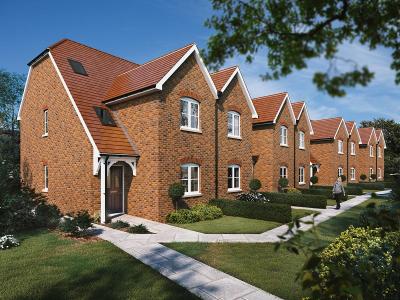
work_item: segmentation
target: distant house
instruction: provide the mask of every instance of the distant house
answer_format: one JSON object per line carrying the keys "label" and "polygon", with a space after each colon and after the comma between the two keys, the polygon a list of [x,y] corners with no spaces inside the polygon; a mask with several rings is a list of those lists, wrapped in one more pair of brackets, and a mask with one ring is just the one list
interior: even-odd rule
{"label": "distant house", "polygon": [[361,169],[359,165],[359,161],[361,153],[359,153],[359,147],[361,140],[359,132],[355,122],[353,121],[346,121],[347,130],[349,134],[348,140],[346,144],[347,148],[347,172],[346,176],[349,183],[355,183],[359,182],[359,178]]}

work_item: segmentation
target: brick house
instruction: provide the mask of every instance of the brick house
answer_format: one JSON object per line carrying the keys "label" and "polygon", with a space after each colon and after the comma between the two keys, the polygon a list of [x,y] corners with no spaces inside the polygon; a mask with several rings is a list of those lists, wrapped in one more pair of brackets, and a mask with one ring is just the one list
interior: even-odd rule
{"label": "brick house", "polygon": [[343,175],[347,174],[347,148],[346,146],[349,135],[344,119],[340,117],[326,119],[314,120],[311,121],[314,133],[311,137],[310,146],[313,159],[319,164],[319,167],[317,175],[319,179],[318,184],[321,185],[332,185],[339,175]]}
{"label": "brick house", "polygon": [[309,188],[309,180],[311,172],[310,167],[310,137],[313,133],[311,122],[306,103],[301,101],[302,102],[298,102],[292,103],[292,107],[296,120],[296,124],[294,130],[294,153],[293,157],[294,163],[295,169],[294,167],[293,177],[294,187],[299,188]]}
{"label": "brick house", "polygon": [[57,204],[64,213],[85,209],[92,213],[99,213],[103,223],[108,216],[124,213],[164,222],[166,216],[174,207],[168,195],[168,186],[180,180],[185,187],[184,203],[188,205],[203,203],[216,196],[232,197],[240,190],[246,191],[251,174],[251,119],[258,117],[239,69],[235,67],[210,75],[201,59],[196,44],[191,44],[141,65],[132,62],[70,40],[64,39],[47,48],[29,63],[29,72],[18,117],[21,128],[21,174],[24,182],[37,190],[46,193],[50,202]]}
{"label": "brick house", "polygon": [[254,177],[260,180],[262,184],[261,191],[276,191],[278,188],[278,182],[280,177],[288,178],[289,186],[294,187],[294,161],[293,159],[295,147],[294,143],[296,119],[289,97],[288,93],[285,92],[252,99],[259,118],[253,120],[252,149],[252,153],[254,164]]}
{"label": "brick house", "polygon": [[375,130],[372,126],[367,128],[359,128],[358,130],[360,135],[361,141],[359,148],[360,155],[358,159],[359,163],[360,175],[364,173],[367,177],[367,180],[371,180],[371,175],[376,173],[376,166],[377,161],[376,154],[377,146],[378,142]]}
{"label": "brick house", "polygon": [[376,129],[375,131],[377,140],[376,159],[377,180],[379,181],[383,181],[384,179],[385,170],[384,165],[384,152],[386,148],[386,143],[384,137],[383,130],[381,129]]}
{"label": "brick house", "polygon": [[347,171],[346,176],[349,183],[355,183],[359,182],[359,171],[358,161],[360,153],[358,153],[359,145],[361,143],[361,139],[355,121],[345,121],[346,125],[349,136],[346,143],[347,151]]}

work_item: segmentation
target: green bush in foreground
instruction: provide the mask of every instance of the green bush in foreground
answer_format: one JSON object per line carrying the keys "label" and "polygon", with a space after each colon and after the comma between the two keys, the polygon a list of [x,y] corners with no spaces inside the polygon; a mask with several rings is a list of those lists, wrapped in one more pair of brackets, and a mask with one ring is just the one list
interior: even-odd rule
{"label": "green bush in foreground", "polygon": [[249,184],[249,187],[251,191],[255,192],[261,188],[261,181],[257,179],[252,179]]}
{"label": "green bush in foreground", "polygon": [[140,224],[138,225],[132,226],[127,229],[127,232],[135,234],[145,234],[150,233],[150,232],[144,224]]}
{"label": "green bush in foreground", "polygon": [[215,219],[220,218],[223,216],[223,213],[221,209],[216,206],[203,204],[201,204],[193,207],[192,210],[200,213],[200,219],[203,220],[211,220]]}
{"label": "green bush in foreground", "polygon": [[211,220],[222,217],[223,214],[221,209],[215,206],[211,205],[200,204],[195,206],[191,209],[180,209],[167,215],[167,222],[169,223],[184,224],[189,223],[193,223],[205,220]]}
{"label": "green bush in foreground", "polygon": [[212,199],[209,203],[218,207],[222,210],[223,214],[229,216],[235,216],[253,219],[265,220],[270,221],[274,221],[282,223],[286,223],[292,220],[291,210],[291,206],[287,204],[266,203],[260,202],[251,202],[235,200],[219,199]]}
{"label": "green bush in foreground", "polygon": [[126,228],[130,226],[130,224],[124,221],[120,220],[119,220],[115,222],[112,222],[110,225],[111,228],[117,229]]}
{"label": "green bush in foreground", "polygon": [[77,213],[73,213],[66,215],[69,217],[65,217],[63,221],[60,222],[59,226],[59,230],[68,234],[75,237],[82,237],[87,235],[88,233],[88,229],[92,227],[93,218],[91,217],[87,211],[80,211]]}
{"label": "green bush in foreground", "polygon": [[263,192],[262,195],[271,203],[288,204],[292,206],[298,206],[314,208],[326,208],[327,202],[327,196],[314,195],[296,194],[285,193],[267,192]]}

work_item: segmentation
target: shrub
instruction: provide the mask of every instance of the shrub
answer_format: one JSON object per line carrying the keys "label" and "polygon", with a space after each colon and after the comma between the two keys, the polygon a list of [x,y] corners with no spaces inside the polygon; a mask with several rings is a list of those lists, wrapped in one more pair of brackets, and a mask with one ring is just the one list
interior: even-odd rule
{"label": "shrub", "polygon": [[120,220],[119,220],[115,222],[112,222],[110,225],[111,228],[117,229],[126,228],[130,226],[130,224],[124,221]]}
{"label": "shrub", "polygon": [[[313,195],[317,195],[322,196],[326,199],[328,199],[332,198],[332,189],[318,188],[312,188],[308,189],[302,189],[301,192],[305,195],[309,195],[309,196]],[[342,201],[346,201],[348,199],[348,195],[347,190],[345,187],[346,194],[347,195],[343,196]]]}
{"label": "shrub", "polygon": [[371,176],[370,176],[372,180],[376,180],[377,178],[376,174],[371,174]]}
{"label": "shrub", "polygon": [[251,192],[249,193],[242,193],[237,196],[236,199],[241,201],[254,202],[262,202],[267,203],[269,202],[266,198],[262,193]]}
{"label": "shrub", "polygon": [[193,207],[192,210],[198,212],[200,215],[200,220],[211,220],[215,219],[220,218],[223,216],[222,210],[216,206],[203,204],[200,204]]}
{"label": "shrub", "polygon": [[79,237],[80,237],[84,236],[88,234],[88,229],[93,226],[92,225],[93,219],[89,214],[87,211],[79,211],[78,213],[74,214],[73,213],[69,214],[65,217],[63,221],[60,222],[59,227],[60,230],[72,236]]}
{"label": "shrub", "polygon": [[222,211],[224,215],[233,216],[243,217],[247,218],[256,219],[286,223],[292,221],[291,209],[290,205],[284,204],[267,203],[259,202],[250,202],[234,200],[220,199],[212,199],[209,204],[219,207]]}
{"label": "shrub", "polygon": [[301,194],[301,191],[295,188],[288,188],[287,191],[288,194]]}
{"label": "shrub", "polygon": [[139,234],[143,234],[150,233],[146,226],[144,224],[140,224],[138,225],[132,226],[127,229],[127,232],[132,233]]}
{"label": "shrub", "polygon": [[360,183],[352,183],[348,184],[348,187],[358,187],[362,189],[377,190],[384,190],[385,188],[385,187],[384,183],[380,182],[364,182]]}
{"label": "shrub", "polygon": [[19,246],[20,244],[20,242],[12,235],[5,235],[1,237],[0,238],[0,250],[5,250],[10,248]]}
{"label": "shrub", "polygon": [[261,181],[257,179],[252,179],[249,184],[249,187],[251,191],[255,192],[261,188]]}
{"label": "shrub", "polygon": [[377,196],[378,195],[374,192],[372,192],[371,195],[371,197],[376,198]]}
{"label": "shrub", "polygon": [[345,175],[341,175],[340,177],[343,183],[344,182],[348,179],[347,178]]}
{"label": "shrub", "polygon": [[338,279],[346,278],[352,289],[342,289],[341,299],[348,299],[352,298],[350,293],[357,287],[362,294],[362,299],[398,299],[400,293],[398,289],[400,285],[400,265],[397,261],[399,256],[400,240],[400,232],[391,232],[384,235],[382,229],[358,228],[350,226],[348,230],[342,232],[338,238],[321,252],[321,261],[318,268],[323,293],[334,293],[338,284]]}
{"label": "shrub", "polygon": [[314,185],[318,183],[318,179],[320,179],[318,177],[314,175],[314,177],[313,175],[310,179],[310,182]]}
{"label": "shrub", "polygon": [[179,201],[183,196],[185,192],[183,185],[179,182],[171,184],[168,190],[168,194],[174,202],[175,209],[177,210],[178,208],[178,203]]}
{"label": "shrub", "polygon": [[52,228],[56,228],[59,224],[61,215],[60,211],[56,205],[53,205],[45,203],[40,203],[36,208],[34,212],[37,226],[40,227]]}
{"label": "shrub", "polygon": [[180,209],[176,211],[169,214],[168,214],[166,219],[168,223],[178,224],[193,223],[197,222],[201,220],[199,212],[188,209]]}
{"label": "shrub", "polygon": [[280,189],[284,189],[288,186],[288,182],[289,182],[287,178],[283,178],[283,177],[278,180],[278,185]]}
{"label": "shrub", "polygon": [[360,180],[365,181],[367,179],[367,175],[365,174],[361,174],[360,176]]}
{"label": "shrub", "polygon": [[314,195],[296,194],[269,192],[264,192],[263,195],[267,200],[268,202],[273,203],[286,204],[294,206],[298,206],[314,208],[326,208],[327,202],[327,196]]}
{"label": "shrub", "polygon": [[[346,194],[353,195],[362,195],[363,193],[363,191],[362,187],[358,186],[358,184],[353,184],[349,183],[348,185],[344,187]],[[332,186],[325,186],[315,185],[310,187],[310,190],[319,189],[323,189],[328,190],[331,194],[332,192]]]}

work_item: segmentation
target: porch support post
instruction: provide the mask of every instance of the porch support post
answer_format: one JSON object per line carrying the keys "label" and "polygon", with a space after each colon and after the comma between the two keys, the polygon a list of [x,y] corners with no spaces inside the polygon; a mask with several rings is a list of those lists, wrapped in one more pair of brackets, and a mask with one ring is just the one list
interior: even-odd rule
{"label": "porch support post", "polygon": [[100,172],[101,187],[100,185],[101,191],[101,208],[100,215],[101,223],[105,223],[106,221],[106,174],[106,159],[105,157],[101,157],[100,162]]}

